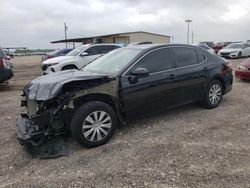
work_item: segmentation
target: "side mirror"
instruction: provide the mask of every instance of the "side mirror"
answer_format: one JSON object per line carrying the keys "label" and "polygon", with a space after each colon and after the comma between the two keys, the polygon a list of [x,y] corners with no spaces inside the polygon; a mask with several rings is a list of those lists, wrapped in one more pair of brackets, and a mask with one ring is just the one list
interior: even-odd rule
{"label": "side mirror", "polygon": [[131,71],[131,73],[133,76],[144,77],[148,76],[149,74],[149,70],[146,68],[138,68],[133,71]]}
{"label": "side mirror", "polygon": [[87,56],[89,54],[86,52],[82,52],[80,56]]}

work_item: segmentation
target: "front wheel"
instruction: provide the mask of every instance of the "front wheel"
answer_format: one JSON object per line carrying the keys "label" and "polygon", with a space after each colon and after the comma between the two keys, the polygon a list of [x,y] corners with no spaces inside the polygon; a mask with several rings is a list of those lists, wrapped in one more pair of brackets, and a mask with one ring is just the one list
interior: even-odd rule
{"label": "front wheel", "polygon": [[222,85],[220,81],[216,80],[213,80],[208,86],[206,91],[204,99],[204,103],[206,107],[212,109],[212,108],[216,108],[220,103],[222,99],[223,91]]}
{"label": "front wheel", "polygon": [[107,142],[112,136],[114,132],[117,125],[117,118],[115,113],[112,107],[109,105],[103,102],[96,101],[92,101],[82,105],[75,113],[72,118],[71,125],[71,132],[73,137],[82,145],[86,147],[96,147],[101,145]]}

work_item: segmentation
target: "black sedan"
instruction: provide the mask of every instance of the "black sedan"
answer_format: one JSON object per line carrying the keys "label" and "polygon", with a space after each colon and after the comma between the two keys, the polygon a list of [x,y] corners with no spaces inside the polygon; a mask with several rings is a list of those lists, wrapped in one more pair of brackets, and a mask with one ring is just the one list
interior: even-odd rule
{"label": "black sedan", "polygon": [[69,70],[49,75],[43,76],[32,81],[24,89],[22,104],[27,108],[27,114],[23,114],[18,118],[16,126],[16,131],[19,138],[22,142],[38,145],[50,139],[70,131],[75,139],[81,144],[88,147],[94,147],[103,144],[109,140],[118,124],[124,124],[129,117],[175,107],[189,103],[200,101],[208,108],[215,108],[220,104],[223,95],[230,91],[232,88],[233,79],[232,70],[228,63],[221,58],[214,55],[199,47],[188,45],[152,45],[142,45],[127,47],[115,50],[99,58],[86,66],[82,71],[76,70]]}

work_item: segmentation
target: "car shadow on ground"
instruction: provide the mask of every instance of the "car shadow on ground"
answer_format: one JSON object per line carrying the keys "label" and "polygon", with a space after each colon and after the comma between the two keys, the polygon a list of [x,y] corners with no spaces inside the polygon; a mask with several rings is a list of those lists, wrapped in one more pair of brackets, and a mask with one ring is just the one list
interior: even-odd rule
{"label": "car shadow on ground", "polygon": [[10,84],[4,85],[0,84],[0,92],[3,91],[8,91],[12,90],[12,86],[8,85]]}
{"label": "car shadow on ground", "polygon": [[[127,120],[125,125],[119,125],[117,128],[115,133],[111,139],[105,144],[95,148],[104,149],[110,147],[114,144],[117,140],[122,135],[126,137],[130,135],[130,131],[140,130],[144,130],[148,125],[149,124],[157,122],[161,119],[165,117],[169,117],[169,119],[177,118],[175,117],[178,116],[182,116],[190,111],[193,111],[208,110],[201,105],[202,104],[196,103],[191,103],[193,104],[189,104],[175,108],[153,112],[149,114],[146,114],[142,116],[132,117]],[[68,135],[64,137],[66,147],[70,149],[69,150],[70,154],[81,151],[83,152],[88,150],[91,148],[86,148],[77,143],[69,133]]]}

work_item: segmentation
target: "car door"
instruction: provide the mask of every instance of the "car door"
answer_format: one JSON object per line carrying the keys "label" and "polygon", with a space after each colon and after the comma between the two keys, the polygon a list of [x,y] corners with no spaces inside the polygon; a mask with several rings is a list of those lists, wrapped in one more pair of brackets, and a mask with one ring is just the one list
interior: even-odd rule
{"label": "car door", "polygon": [[190,47],[173,47],[173,52],[176,65],[177,69],[177,74],[176,81],[178,85],[178,90],[179,90],[178,94],[179,102],[183,104],[202,99],[203,97],[204,89],[210,67],[205,63],[207,59],[202,53],[197,50]]}
{"label": "car door", "polygon": [[[131,67],[121,76],[121,91],[120,93],[124,103],[124,107],[125,111],[128,116],[134,116],[142,114],[159,110],[163,108],[168,108],[172,106],[176,103],[175,93],[177,89],[175,83],[176,71],[174,68],[173,60],[170,48],[163,47],[165,48],[156,49],[149,52],[143,56]],[[137,77],[131,74],[138,68],[145,68],[149,70],[149,75],[145,77]],[[138,80],[135,82],[131,80],[137,79]]]}

